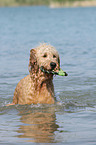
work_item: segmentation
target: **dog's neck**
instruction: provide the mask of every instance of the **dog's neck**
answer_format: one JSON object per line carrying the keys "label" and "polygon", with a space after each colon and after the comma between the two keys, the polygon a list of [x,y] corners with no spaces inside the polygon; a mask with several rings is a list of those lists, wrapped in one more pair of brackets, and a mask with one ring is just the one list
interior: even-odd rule
{"label": "dog's neck", "polygon": [[45,87],[49,88],[51,87],[52,89],[53,83],[53,77],[51,77],[48,79],[47,77],[47,80],[45,76],[44,78],[44,74],[43,76],[41,72],[41,74],[39,73],[35,74],[37,73],[32,74],[31,72],[30,75],[31,78],[33,84],[34,82],[34,87],[36,91],[37,89],[37,92],[40,88],[40,90],[44,87],[42,86],[47,86]]}
{"label": "dog's neck", "polygon": [[30,76],[32,81],[32,87],[33,85],[35,90],[34,90],[36,93],[36,97],[38,97],[39,98],[40,96],[40,100],[43,96],[43,103],[44,101],[44,97],[46,99],[45,101],[46,103],[46,100],[50,102],[52,102],[52,99],[54,103],[54,90],[53,81],[53,77],[52,77],[48,79],[45,78],[43,73],[34,74],[36,73],[32,74],[30,72]]}

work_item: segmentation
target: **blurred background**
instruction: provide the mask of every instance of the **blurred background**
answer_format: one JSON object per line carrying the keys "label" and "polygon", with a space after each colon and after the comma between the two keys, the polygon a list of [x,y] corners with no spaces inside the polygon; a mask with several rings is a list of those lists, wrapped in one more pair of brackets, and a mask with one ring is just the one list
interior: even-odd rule
{"label": "blurred background", "polygon": [[69,7],[84,6],[82,7],[87,6],[96,6],[96,0],[0,0],[0,6],[21,6],[28,5],[26,6],[31,5],[45,5],[51,7]]}

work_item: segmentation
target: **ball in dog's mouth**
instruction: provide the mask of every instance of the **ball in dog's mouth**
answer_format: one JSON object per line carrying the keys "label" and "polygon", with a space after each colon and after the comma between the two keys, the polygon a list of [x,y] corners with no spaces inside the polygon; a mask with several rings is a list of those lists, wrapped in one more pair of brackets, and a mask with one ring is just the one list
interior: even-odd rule
{"label": "ball in dog's mouth", "polygon": [[42,72],[49,74],[57,75],[62,76],[67,76],[69,75],[60,68],[58,72],[57,72],[53,70],[47,70],[43,68],[45,67],[41,66],[40,69]]}

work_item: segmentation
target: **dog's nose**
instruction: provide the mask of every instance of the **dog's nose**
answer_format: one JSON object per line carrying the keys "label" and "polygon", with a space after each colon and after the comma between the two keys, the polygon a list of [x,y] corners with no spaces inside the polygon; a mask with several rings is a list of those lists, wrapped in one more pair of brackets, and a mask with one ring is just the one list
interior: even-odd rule
{"label": "dog's nose", "polygon": [[53,70],[56,66],[56,63],[55,62],[51,62],[50,65]]}

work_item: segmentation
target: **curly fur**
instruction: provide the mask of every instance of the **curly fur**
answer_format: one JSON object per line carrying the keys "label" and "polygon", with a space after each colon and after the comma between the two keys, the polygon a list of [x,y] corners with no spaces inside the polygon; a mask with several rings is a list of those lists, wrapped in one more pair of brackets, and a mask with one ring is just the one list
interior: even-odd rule
{"label": "curly fur", "polygon": [[50,63],[52,62],[56,63],[56,68],[55,66],[54,71],[58,71],[60,68],[60,62],[59,55],[55,48],[53,46],[46,44],[39,44],[41,45],[35,48],[30,50],[29,68],[29,73],[31,73],[24,78],[18,83],[14,93],[13,102],[12,104],[35,104],[40,103],[49,104],[53,104],[55,102],[54,95],[53,77],[53,74],[48,74],[41,71],[40,67],[42,66],[47,70],[52,70]]}

